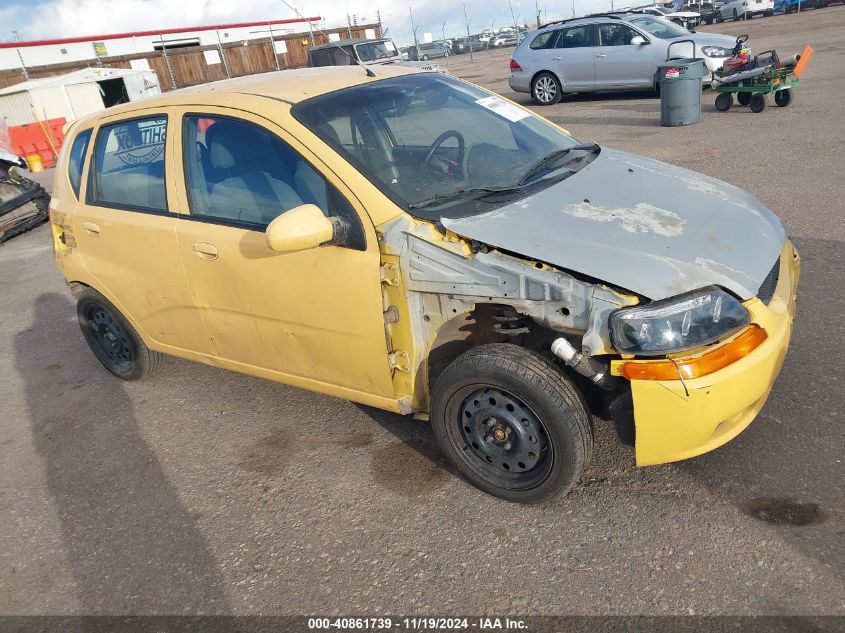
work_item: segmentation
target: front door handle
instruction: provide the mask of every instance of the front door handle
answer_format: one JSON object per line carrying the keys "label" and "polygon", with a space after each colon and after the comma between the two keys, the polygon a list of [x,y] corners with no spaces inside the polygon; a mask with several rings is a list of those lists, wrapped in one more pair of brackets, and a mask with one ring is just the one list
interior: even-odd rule
{"label": "front door handle", "polygon": [[560,61],[562,59],[559,55],[558,57],[552,57],[553,61]]}
{"label": "front door handle", "polygon": [[197,242],[193,244],[193,251],[198,258],[205,260],[214,260],[218,258],[218,250],[214,245],[204,242]]}
{"label": "front door handle", "polygon": [[100,227],[96,223],[89,221],[85,221],[81,223],[82,229],[93,235],[100,235]]}
{"label": "front door handle", "polygon": [[601,53],[596,55],[597,58],[605,58],[606,56],[606,54]]}

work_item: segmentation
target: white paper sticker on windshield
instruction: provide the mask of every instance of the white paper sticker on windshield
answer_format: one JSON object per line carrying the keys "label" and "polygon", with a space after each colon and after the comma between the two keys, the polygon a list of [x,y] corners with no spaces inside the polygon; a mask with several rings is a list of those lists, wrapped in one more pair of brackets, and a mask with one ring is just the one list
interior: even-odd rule
{"label": "white paper sticker on windshield", "polygon": [[476,103],[512,122],[516,122],[529,116],[528,112],[496,96],[488,97],[476,100]]}

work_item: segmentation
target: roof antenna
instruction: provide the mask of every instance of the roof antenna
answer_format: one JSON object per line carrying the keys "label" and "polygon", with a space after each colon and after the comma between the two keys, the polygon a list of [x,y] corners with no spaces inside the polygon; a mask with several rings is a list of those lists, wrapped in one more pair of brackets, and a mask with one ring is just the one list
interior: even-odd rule
{"label": "roof antenna", "polygon": [[[301,19],[308,22],[312,32],[316,30],[319,33],[325,36],[329,43],[333,45],[350,58],[354,64],[358,64],[358,61],[346,50],[331,39],[320,27],[314,28],[311,21],[285,0],[281,0],[282,3],[296,14]],[[364,64],[360,64],[368,77],[376,77],[376,75],[368,65]]]}

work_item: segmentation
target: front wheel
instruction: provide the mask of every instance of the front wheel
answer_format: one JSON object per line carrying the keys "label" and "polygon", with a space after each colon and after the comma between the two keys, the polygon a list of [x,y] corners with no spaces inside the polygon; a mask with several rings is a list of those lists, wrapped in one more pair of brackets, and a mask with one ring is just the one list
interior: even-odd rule
{"label": "front wheel", "polygon": [[792,101],[793,96],[792,94],[792,90],[787,88],[779,91],[775,92],[774,97],[775,103],[780,107],[785,107],[789,105]]}
{"label": "front wheel", "polygon": [[532,82],[532,95],[539,105],[552,105],[556,103],[561,99],[562,93],[562,87],[557,77],[550,73],[545,72],[538,75]]}
{"label": "front wheel", "polygon": [[77,317],[83,336],[96,357],[109,372],[124,380],[133,381],[148,377],[157,370],[161,362],[161,354],[149,349],[127,319],[101,294],[90,288],[86,288],[77,299]]}
{"label": "front wheel", "polygon": [[763,111],[766,107],[767,103],[764,95],[760,93],[752,94],[749,105],[750,110],[755,113],[759,113]]}
{"label": "front wheel", "polygon": [[427,61],[428,59],[428,55],[424,54],[421,58],[422,61]]}
{"label": "front wheel", "polygon": [[730,109],[733,103],[733,96],[729,93],[719,93],[715,100],[715,106],[716,110],[722,112],[726,111]]}
{"label": "front wheel", "polygon": [[593,443],[592,427],[582,397],[567,377],[549,360],[537,353],[512,344],[488,344],[471,349],[452,362],[438,378],[433,390],[431,416],[433,431],[441,449],[458,471],[471,483],[487,493],[513,502],[532,503],[544,501],[566,491],[576,483],[589,462]]}

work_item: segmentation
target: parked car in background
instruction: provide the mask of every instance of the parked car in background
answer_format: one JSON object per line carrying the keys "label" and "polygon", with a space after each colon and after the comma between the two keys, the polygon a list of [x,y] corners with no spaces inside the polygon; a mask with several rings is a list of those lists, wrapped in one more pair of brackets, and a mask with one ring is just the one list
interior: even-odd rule
{"label": "parked car in background", "polygon": [[510,32],[506,33],[500,34],[491,39],[489,43],[491,48],[498,48],[516,46],[520,40],[520,36],[515,32]]}
{"label": "parked car in background", "polygon": [[430,59],[435,59],[445,57],[449,55],[449,50],[444,42],[436,41],[437,42],[425,43],[420,43],[417,48],[418,54],[418,59],[421,61],[426,61]]}
{"label": "parked car in background", "polygon": [[452,52],[455,54],[461,54],[482,50],[487,47],[486,43],[481,41],[479,35],[475,35],[468,38],[466,37],[458,38],[453,41]]}
{"label": "parked car in background", "polygon": [[693,11],[675,11],[661,7],[645,7],[634,12],[641,13],[658,17],[663,17],[685,28],[690,29],[698,25],[701,21],[701,17],[700,13]]}
{"label": "parked car in background", "polygon": [[724,0],[715,0],[711,3],[704,3],[700,5],[700,11],[701,21],[709,25],[720,20],[720,10],[724,3]]}
{"label": "parked car in background", "polygon": [[774,12],[774,0],[731,0],[726,2],[719,10],[719,21],[731,20],[751,19],[756,16],[771,16]]}
{"label": "parked car in background", "polygon": [[[424,67],[425,69],[439,71],[438,63],[424,63],[419,61],[411,54],[406,49],[406,53],[401,52],[390,39],[374,39],[356,38],[336,41],[312,47],[308,51],[308,63],[309,67],[361,65],[376,65],[395,64],[413,67]],[[411,46],[411,50],[415,54],[415,49]]]}
{"label": "parked car in background", "polygon": [[664,18],[632,13],[596,16],[553,23],[529,34],[512,54],[509,86],[516,92],[530,93],[540,105],[555,104],[564,93],[655,88],[654,77],[658,63],[670,57],[703,57],[709,71],[718,70],[731,54],[736,37],[702,32],[691,32]]}
{"label": "parked car in background", "polygon": [[786,14],[799,11],[804,9],[819,8],[822,6],[819,0],[775,0],[773,9],[775,13],[784,13]]}

